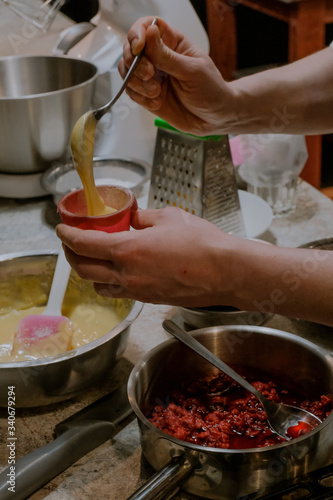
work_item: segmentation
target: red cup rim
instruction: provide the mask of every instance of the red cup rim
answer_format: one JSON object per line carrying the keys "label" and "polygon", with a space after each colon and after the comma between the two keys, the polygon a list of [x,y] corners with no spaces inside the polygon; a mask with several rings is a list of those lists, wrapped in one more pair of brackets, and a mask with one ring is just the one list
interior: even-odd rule
{"label": "red cup rim", "polygon": [[[83,188],[78,189],[70,192],[63,196],[59,201],[57,206],[57,210],[60,215],[64,223],[70,224],[69,223],[70,218],[72,222],[70,225],[76,226],[81,224],[89,220],[97,222],[97,221],[102,225],[107,222],[111,217],[114,223],[120,221],[123,217],[125,212],[132,212],[136,211],[138,207],[136,198],[133,192],[129,189],[125,187],[116,185],[101,185],[96,188],[110,188],[117,189],[126,193],[129,197],[129,201],[120,209],[113,213],[97,216],[79,215],[72,212],[63,206],[66,199],[70,197],[74,194],[78,195],[79,193],[84,191]],[[59,208],[61,204],[61,208]]]}

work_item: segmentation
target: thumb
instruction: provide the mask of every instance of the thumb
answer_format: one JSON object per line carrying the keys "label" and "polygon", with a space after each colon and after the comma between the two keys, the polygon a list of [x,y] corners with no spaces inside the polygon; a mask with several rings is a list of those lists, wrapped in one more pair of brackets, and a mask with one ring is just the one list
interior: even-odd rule
{"label": "thumb", "polygon": [[[149,27],[146,33],[146,40],[145,55],[157,69],[170,75],[178,79],[181,79],[188,74],[188,65],[189,57],[181,54],[170,48],[163,40],[158,26],[154,25]],[[172,45],[180,46],[179,40],[177,45],[174,39]]]}
{"label": "thumb", "polygon": [[154,226],[156,224],[158,216],[157,215],[158,210],[152,209],[139,209],[131,214],[131,225],[133,228],[138,230],[143,229]]}

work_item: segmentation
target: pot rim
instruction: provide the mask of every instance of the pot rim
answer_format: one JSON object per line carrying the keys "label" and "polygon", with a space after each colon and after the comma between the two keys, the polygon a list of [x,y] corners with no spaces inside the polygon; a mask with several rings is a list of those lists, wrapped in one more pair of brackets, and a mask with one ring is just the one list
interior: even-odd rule
{"label": "pot rim", "polygon": [[[52,356],[25,361],[9,362],[0,362],[0,369],[18,369],[36,367],[40,367],[46,365],[54,364],[68,360],[75,357],[78,357],[96,348],[101,346],[118,335],[133,323],[133,322],[139,315],[143,309],[144,303],[137,301],[133,301],[133,306],[127,317],[123,320],[110,331],[99,338],[85,345],[64,353],[59,354]],[[49,256],[58,255],[58,250],[33,250],[31,251],[22,251],[0,255],[0,263],[9,260],[13,260],[19,258],[38,256]]]}
{"label": "pot rim", "polygon": [[[288,444],[299,444],[304,440],[315,435],[332,422],[333,418],[333,410],[330,414],[318,427],[300,437],[271,446],[240,449],[207,447],[181,440],[160,430],[149,421],[143,413],[138,405],[134,390],[139,373],[146,364],[149,359],[166,346],[176,344],[178,340],[172,338],[156,346],[143,356],[144,357],[136,363],[130,374],[128,381],[128,398],[134,412],[139,420],[152,431],[156,432],[160,438],[169,440],[181,447],[186,447],[195,450],[207,453],[227,453],[236,454],[241,452],[246,454],[253,453],[265,453],[283,448]],[[197,329],[189,332],[195,336],[204,333],[215,332],[220,329],[231,331],[252,331],[256,330],[269,335],[273,335],[282,338],[288,338],[292,337],[296,342],[304,346],[307,346],[316,351],[322,356],[329,359],[333,367],[333,359],[329,352],[313,343],[294,334],[273,328],[261,326],[239,325],[222,325]]]}
{"label": "pot rim", "polygon": [[99,73],[98,67],[93,63],[87,60],[64,56],[50,55],[14,55],[8,56],[0,57],[0,63],[3,61],[17,59],[54,59],[61,60],[63,59],[68,60],[77,64],[83,63],[88,66],[95,70],[93,75],[89,78],[78,84],[56,90],[34,94],[29,94],[20,96],[12,97],[0,96],[0,102],[24,101],[25,100],[57,95],[68,92],[86,85],[91,83],[98,77]]}
{"label": "pot rim", "polygon": [[302,245],[297,248],[300,248],[320,249],[324,246],[328,244],[332,245],[333,241],[333,237],[328,237],[326,238],[321,239],[317,240],[314,240],[310,242],[303,244]]}
{"label": "pot rim", "polygon": [[[128,168],[134,167],[142,170],[142,178],[138,183],[128,188],[136,194],[136,191],[140,191],[144,184],[149,180],[151,172],[151,165],[143,160],[134,158],[101,157],[97,156],[93,158],[94,167],[112,166]],[[73,162],[68,162],[64,164],[60,163],[52,166],[44,172],[41,178],[41,183],[45,190],[53,195],[64,197],[68,193],[56,188],[53,182],[52,176],[59,174],[59,176],[57,180],[69,172],[76,171]],[[71,191],[78,189],[80,189],[71,187]]]}

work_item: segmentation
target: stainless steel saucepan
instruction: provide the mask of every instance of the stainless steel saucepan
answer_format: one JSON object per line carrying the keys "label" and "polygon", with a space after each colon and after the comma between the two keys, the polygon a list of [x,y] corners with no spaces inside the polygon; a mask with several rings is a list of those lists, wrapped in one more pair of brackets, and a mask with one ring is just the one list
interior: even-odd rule
{"label": "stainless steel saucepan", "polygon": [[[147,411],[157,404],[167,404],[170,389],[179,386],[180,381],[186,383],[216,371],[211,365],[176,340],[169,340],[149,352],[134,368],[129,378],[128,391],[131,405],[138,418],[143,454],[157,472],[147,484],[132,496],[130,500],[160,500],[169,492],[181,487],[187,492],[206,498],[220,500],[235,500],[256,491],[266,491],[271,487],[287,479],[294,479],[328,463],[332,452],[333,436],[332,427],[333,413],[314,430],[298,438],[269,447],[245,449],[220,449],[200,446],[179,440],[157,429],[146,417]],[[328,353],[315,345],[297,336],[271,328],[248,326],[215,326],[201,329],[191,333],[205,346],[228,364],[246,367],[246,370],[260,370],[284,381],[287,375],[290,382],[306,398],[316,398],[333,392],[333,359]]]}

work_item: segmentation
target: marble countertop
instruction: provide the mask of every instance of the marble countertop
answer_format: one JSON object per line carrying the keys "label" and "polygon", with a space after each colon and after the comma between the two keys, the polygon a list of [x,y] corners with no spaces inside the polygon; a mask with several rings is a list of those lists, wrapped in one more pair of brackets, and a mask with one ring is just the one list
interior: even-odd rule
{"label": "marble countertop", "polygon": [[[153,471],[141,454],[139,431],[134,416],[130,416],[118,427],[119,431],[113,440],[108,441],[81,459],[30,497],[33,500],[40,500],[46,498],[50,500],[86,500],[96,497],[102,500],[125,500],[152,475]],[[146,304],[137,320],[132,324],[127,348],[115,367],[102,382],[95,385],[79,396],[68,401],[36,409],[17,409],[16,417],[17,439],[17,459],[52,440],[55,425],[96,399],[109,392],[126,381],[133,366],[148,351],[156,345],[169,338],[162,328],[163,318],[179,316],[177,308],[166,306]],[[0,254],[29,250],[50,249],[59,249],[59,243],[54,230],[59,220],[52,197],[44,197],[39,199],[19,200],[0,198]],[[288,217],[274,220],[269,228],[260,238],[281,246],[295,247],[311,241],[333,236],[333,202],[302,180],[298,187],[298,196],[296,212]],[[297,334],[312,341],[333,352],[332,328],[278,316],[274,316],[264,325]],[[7,465],[6,437],[7,427],[7,409],[0,409],[0,470]],[[185,493],[178,493],[174,498],[178,500],[194,499],[194,497]]]}

